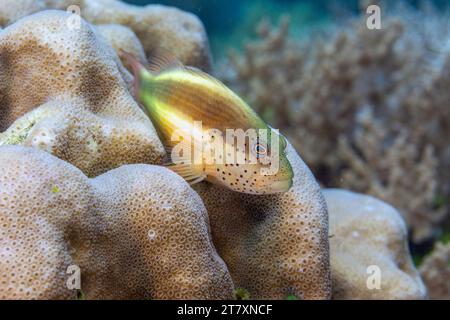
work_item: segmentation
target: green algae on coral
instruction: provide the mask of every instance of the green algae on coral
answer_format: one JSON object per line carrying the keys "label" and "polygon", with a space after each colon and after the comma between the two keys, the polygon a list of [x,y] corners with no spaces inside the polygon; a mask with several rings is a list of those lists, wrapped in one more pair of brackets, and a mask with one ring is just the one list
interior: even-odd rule
{"label": "green algae on coral", "polygon": [[250,294],[247,289],[241,288],[236,288],[234,293],[237,300],[250,300]]}
{"label": "green algae on coral", "polygon": [[47,117],[51,114],[51,110],[44,108],[40,109],[36,109],[28,113],[14,122],[6,131],[0,134],[0,145],[19,145],[25,142],[25,141],[35,125],[41,120]]}

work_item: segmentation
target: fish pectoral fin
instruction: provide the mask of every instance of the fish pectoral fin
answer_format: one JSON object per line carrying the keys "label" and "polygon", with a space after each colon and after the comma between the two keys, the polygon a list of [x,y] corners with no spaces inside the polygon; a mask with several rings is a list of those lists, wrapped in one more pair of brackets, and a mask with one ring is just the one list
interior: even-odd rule
{"label": "fish pectoral fin", "polygon": [[202,171],[195,170],[192,165],[184,164],[171,164],[166,166],[168,168],[179,175],[183,178],[190,184],[192,185],[202,181],[206,178],[206,174]]}
{"label": "fish pectoral fin", "polygon": [[192,185],[196,184],[205,180],[206,176],[206,174],[201,174],[197,179],[190,181],[187,182],[191,185]]}
{"label": "fish pectoral fin", "polygon": [[179,68],[183,68],[184,66],[172,53],[165,49],[159,48],[151,53],[147,67],[148,70],[155,74],[157,74],[165,70]]}
{"label": "fish pectoral fin", "polygon": [[134,55],[122,49],[121,48],[119,55],[123,62],[126,68],[130,68],[129,69],[132,73],[134,78],[133,81],[132,88],[133,86],[133,94],[135,99],[139,101],[139,82],[140,77],[139,75],[142,70],[145,70],[145,68],[141,61]]}

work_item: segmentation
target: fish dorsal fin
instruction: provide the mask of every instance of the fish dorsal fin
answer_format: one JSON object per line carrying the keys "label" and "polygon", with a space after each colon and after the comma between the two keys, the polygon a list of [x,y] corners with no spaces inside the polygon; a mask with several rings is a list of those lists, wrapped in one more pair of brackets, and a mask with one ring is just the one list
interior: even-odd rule
{"label": "fish dorsal fin", "polygon": [[184,67],[185,71],[189,72],[197,76],[205,79],[216,84],[216,85],[221,87],[227,90],[231,90],[228,87],[219,80],[201,70],[195,67],[190,66],[186,66]]}
{"label": "fish dorsal fin", "polygon": [[147,65],[147,69],[154,74],[158,74],[164,71],[172,69],[181,69],[194,75],[205,79],[223,88],[228,89],[222,82],[210,75],[199,69],[195,67],[183,65],[171,52],[163,48],[159,48],[153,52],[149,57],[149,64]]}
{"label": "fish dorsal fin", "polygon": [[183,68],[184,66],[172,53],[167,50],[161,48],[154,51],[149,57],[149,63],[146,68],[153,73],[156,74],[169,69]]}

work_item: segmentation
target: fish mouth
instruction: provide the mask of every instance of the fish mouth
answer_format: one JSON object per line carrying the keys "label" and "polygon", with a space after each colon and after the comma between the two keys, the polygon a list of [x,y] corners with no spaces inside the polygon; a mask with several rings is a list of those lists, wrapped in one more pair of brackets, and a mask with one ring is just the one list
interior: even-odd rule
{"label": "fish mouth", "polygon": [[293,180],[289,178],[290,179],[285,179],[272,182],[269,186],[269,192],[272,193],[280,193],[289,191],[293,184]]}

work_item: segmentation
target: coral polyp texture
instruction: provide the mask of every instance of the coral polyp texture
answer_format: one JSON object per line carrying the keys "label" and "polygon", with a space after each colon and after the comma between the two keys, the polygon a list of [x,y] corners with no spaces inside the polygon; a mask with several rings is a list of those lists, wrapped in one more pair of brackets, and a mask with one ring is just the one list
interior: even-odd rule
{"label": "coral polyp texture", "polygon": [[71,29],[66,26],[70,14],[60,11],[45,11],[23,18],[0,32],[0,130],[10,129],[0,135],[0,144],[21,144],[27,146],[32,146],[46,150],[75,165],[91,177],[128,163],[158,163],[164,155],[164,150],[150,121],[130,94],[124,78],[128,73],[121,64],[116,54],[103,38],[98,35],[95,28],[82,20],[79,29]]}
{"label": "coral polyp texture", "polygon": [[97,28],[100,32],[102,36],[106,38],[109,43],[114,49],[119,54],[122,50],[131,53],[139,59],[139,60],[144,62],[147,61],[146,55],[141,43],[133,31],[128,27],[116,24],[106,24],[102,25],[97,25]]}
{"label": "coral polyp texture", "polygon": [[[310,50],[287,38],[287,23],[276,33],[267,24],[259,28],[263,41],[248,47],[245,57],[235,57],[224,78],[290,138],[286,152],[294,173],[293,186],[288,192],[270,195],[243,194],[204,182],[191,187],[180,176],[161,166],[167,154],[153,125],[131,94],[133,80],[117,53],[123,50],[134,54],[145,64],[154,50],[170,51],[185,64],[209,71],[212,62],[205,30],[197,16],[172,8],[156,5],[139,7],[112,0],[34,0],[0,1],[0,299],[74,299],[77,292],[68,286],[71,266],[80,267],[81,291],[87,299],[233,299],[236,291],[252,299],[344,299],[373,299],[424,298],[427,294],[408,253],[406,227],[396,209],[377,199],[347,191],[326,190],[324,199],[320,186],[294,148],[298,148],[324,184],[340,183],[355,190],[371,193],[398,206],[417,242],[435,236],[447,211],[439,196],[447,195],[448,146],[443,140],[449,129],[445,126],[449,62],[448,48],[437,51],[431,74],[423,82],[417,80],[431,64],[420,64],[426,53],[404,57],[396,47],[418,44],[416,37],[406,32],[402,22],[392,21],[388,30],[368,34],[362,29],[351,35],[344,32],[327,45],[312,41]],[[449,291],[437,280],[448,275],[448,246],[439,245],[420,268],[431,297],[446,297]],[[370,264],[381,268],[381,290],[368,291],[366,270]],[[376,51],[365,52],[370,38]],[[398,77],[407,83],[406,89],[399,86]],[[390,113],[384,113],[381,106],[389,106]],[[331,221],[329,234],[327,202]],[[279,116],[270,118],[272,108]],[[81,10],[81,17],[69,11]],[[403,91],[415,91],[411,98]],[[432,119],[437,113],[443,122]],[[422,129],[413,132],[409,126]]]}
{"label": "coral polyp texture", "polygon": [[0,166],[2,170],[0,177],[0,271],[0,299],[66,299],[75,297],[74,292],[67,287],[67,268],[72,265],[79,266],[81,274],[81,289],[87,299],[134,299],[138,298],[167,299],[229,299],[233,297],[233,283],[224,263],[217,253],[211,241],[207,212],[200,198],[182,178],[162,167],[147,165],[130,165],[119,168],[93,179],[87,178],[81,171],[64,161],[38,149],[16,146],[2,146],[0,154]]}
{"label": "coral polyp texture", "polygon": [[406,226],[400,214],[391,206],[375,198],[341,189],[325,189],[323,192],[328,208],[330,223],[330,249],[332,277],[333,299],[422,299],[426,297],[426,289],[412,260],[408,249],[407,232]]}
{"label": "coral polyp texture", "polygon": [[450,114],[448,110],[450,95],[448,88],[450,84],[450,27],[448,15],[412,13],[406,10],[397,12],[396,17],[384,16],[382,30],[368,30],[365,18],[342,22],[339,26],[329,28],[325,38],[314,34],[303,40],[289,36],[289,19],[283,19],[277,29],[265,20],[258,28],[259,39],[246,45],[243,53],[234,52],[220,74],[227,83],[249,101],[267,121],[284,132],[312,169],[319,181],[326,186],[338,186],[373,195],[397,207],[411,229],[413,242],[419,243],[439,236],[445,219],[449,217],[450,175],[449,158]]}
{"label": "coral polyp texture", "polygon": [[207,35],[202,23],[195,15],[182,11],[176,8],[159,5],[150,5],[143,7],[130,5],[120,1],[114,0],[65,0],[61,1],[55,0],[5,0],[0,3],[0,26],[10,24],[20,18],[45,9],[56,9],[67,10],[75,14],[79,14],[88,21],[94,24],[114,24],[127,26],[132,29],[140,40],[147,55],[151,55],[153,51],[163,49],[171,52],[185,64],[195,66],[208,71],[211,67],[211,60]]}
{"label": "coral polyp texture", "polygon": [[288,151],[288,158],[294,170],[294,180],[292,189],[286,193],[278,195],[256,196],[237,193],[212,184],[202,184],[195,188],[202,198],[210,216],[213,239],[219,253],[226,263],[237,287],[245,288],[253,299],[285,299],[292,294],[300,299],[327,299],[331,296],[328,244],[328,222],[326,206],[318,185],[309,170],[290,145]]}

